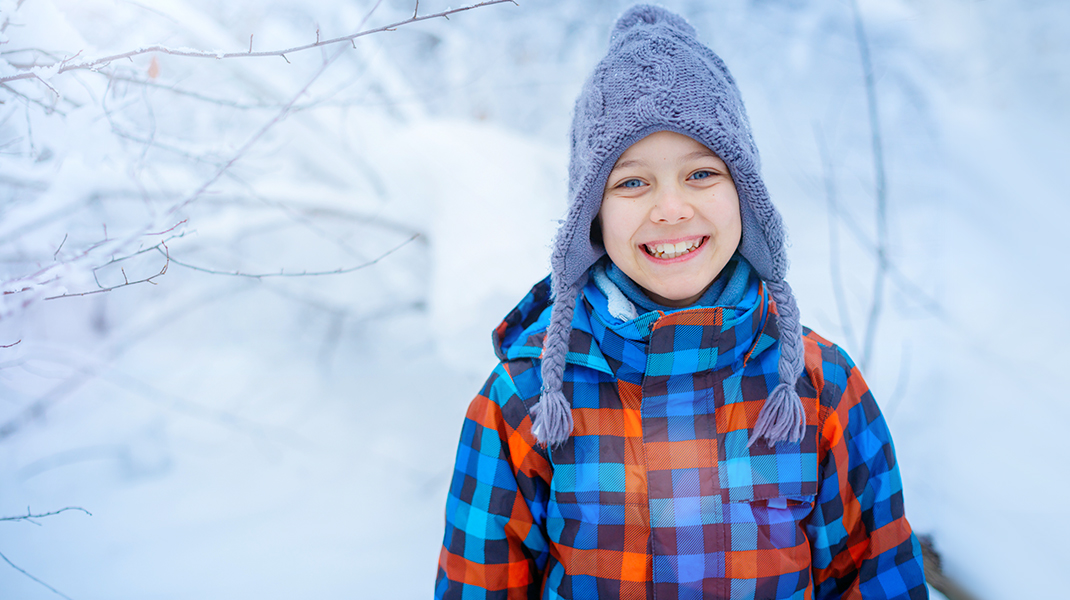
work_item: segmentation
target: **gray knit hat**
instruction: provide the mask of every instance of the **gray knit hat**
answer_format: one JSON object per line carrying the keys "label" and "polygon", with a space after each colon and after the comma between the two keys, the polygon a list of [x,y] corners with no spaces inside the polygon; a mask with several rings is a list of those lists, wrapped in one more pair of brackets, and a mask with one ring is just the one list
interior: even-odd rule
{"label": "gray knit hat", "polygon": [[656,5],[635,5],[618,18],[611,35],[609,51],[586,82],[575,105],[571,134],[568,213],[556,236],[551,261],[553,305],[550,323],[544,341],[542,363],[543,386],[541,399],[534,407],[534,433],[540,442],[552,446],[565,442],[574,428],[570,406],[561,389],[575,303],[587,279],[587,271],[606,251],[591,241],[591,225],[599,210],[606,180],[618,158],[632,144],[657,131],[671,131],[692,137],[715,152],[728,166],[739,197],[743,236],[738,250],[766,284],[777,304],[781,352],[778,368],[780,383],[765,401],[749,443],[764,437],[769,445],[781,441],[801,441],[805,427],[805,414],[794,384],[804,368],[801,327],[795,299],[786,280],[785,234],[779,213],[770,200],[760,174],[759,157],[737,85],[721,59],[696,39],[696,31],[683,18]]}

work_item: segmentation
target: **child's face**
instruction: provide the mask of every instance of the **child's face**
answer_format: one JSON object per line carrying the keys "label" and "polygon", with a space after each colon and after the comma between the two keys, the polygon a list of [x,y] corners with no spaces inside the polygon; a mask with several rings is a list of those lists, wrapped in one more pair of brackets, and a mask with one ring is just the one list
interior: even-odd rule
{"label": "child's face", "polygon": [[647,136],[627,149],[616,163],[608,178],[598,216],[605,248],[612,261],[656,302],[670,307],[685,307],[697,301],[732,257],[741,240],[741,220],[737,192],[725,163],[704,145],[687,136],[673,132],[661,131]]}

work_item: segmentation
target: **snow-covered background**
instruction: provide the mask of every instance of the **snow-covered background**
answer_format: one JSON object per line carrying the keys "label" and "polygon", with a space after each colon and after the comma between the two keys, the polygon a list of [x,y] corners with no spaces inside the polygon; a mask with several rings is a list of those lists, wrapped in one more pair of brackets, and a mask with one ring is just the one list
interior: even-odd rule
{"label": "snow-covered background", "polygon": [[[412,16],[413,2],[360,1],[0,0],[0,78],[32,71],[40,77],[0,83],[0,478],[0,517],[84,507],[33,522],[0,522],[0,554],[73,600],[131,598],[424,598],[431,593],[455,445],[466,406],[494,364],[488,332],[547,268],[547,246],[564,207],[567,124],[581,82],[604,51],[610,25],[628,2],[524,0],[417,23],[342,44],[265,58],[191,58],[156,52],[115,61],[94,72],[48,69],[58,59],[89,60],[154,44],[223,53],[275,50],[379,27]],[[932,535],[949,571],[982,600],[1059,597],[1068,589],[1070,458],[1064,439],[1070,404],[1059,378],[1068,359],[1066,235],[1070,201],[1062,181],[1070,154],[1070,6],[1062,0],[869,0],[860,2],[874,67],[888,183],[891,276],[867,377],[894,431],[913,527]],[[769,186],[791,232],[792,281],[806,322],[859,358],[875,268],[874,170],[864,82],[850,1],[678,0],[663,3],[685,15],[734,71],[748,105]],[[0,598],[53,598],[55,593],[0,561]],[[839,264],[845,304],[837,304],[833,264]],[[828,182],[832,182],[841,212],[829,218]],[[445,2],[424,0],[420,15],[448,9]]]}

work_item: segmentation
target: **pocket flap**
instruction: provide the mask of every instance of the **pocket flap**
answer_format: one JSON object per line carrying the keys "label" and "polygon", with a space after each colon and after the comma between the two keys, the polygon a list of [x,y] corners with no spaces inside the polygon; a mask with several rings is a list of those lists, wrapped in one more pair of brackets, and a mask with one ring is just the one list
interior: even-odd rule
{"label": "pocket flap", "polygon": [[807,438],[801,443],[779,443],[771,447],[760,441],[748,449],[746,445],[749,430],[725,432],[720,441],[723,459],[718,466],[721,487],[726,493],[726,502],[748,502],[767,499],[803,499],[807,502],[812,502],[817,493],[818,465],[815,439]]}

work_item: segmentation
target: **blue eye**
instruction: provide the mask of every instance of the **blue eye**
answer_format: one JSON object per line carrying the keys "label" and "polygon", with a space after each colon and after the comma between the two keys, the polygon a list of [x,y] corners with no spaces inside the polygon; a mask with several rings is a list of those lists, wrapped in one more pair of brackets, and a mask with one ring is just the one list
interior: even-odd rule
{"label": "blue eye", "polygon": [[713,176],[714,174],[713,172],[705,170],[701,170],[694,173],[690,176],[690,179],[697,180],[705,179]]}
{"label": "blue eye", "polygon": [[637,179],[628,179],[621,183],[619,187],[630,188],[637,188],[643,185],[642,181]]}

